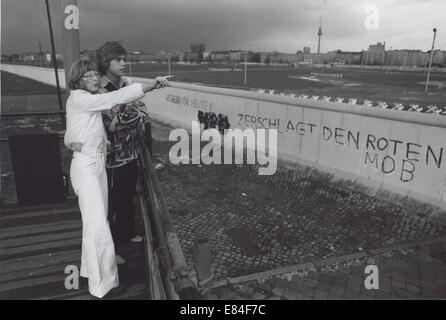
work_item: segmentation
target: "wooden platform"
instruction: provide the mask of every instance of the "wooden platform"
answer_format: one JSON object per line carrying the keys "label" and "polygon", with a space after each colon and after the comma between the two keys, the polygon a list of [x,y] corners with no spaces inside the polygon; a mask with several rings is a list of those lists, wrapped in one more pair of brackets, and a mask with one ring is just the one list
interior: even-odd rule
{"label": "wooden platform", "polygon": [[[80,276],[79,289],[67,290],[64,285],[65,279],[68,275],[63,272],[68,265],[75,265],[80,269],[81,243],[81,216],[77,204],[77,199],[70,199],[63,203],[25,207],[13,206],[0,208],[0,300],[5,299],[95,299],[88,292],[87,280]],[[109,299],[149,299],[144,276],[144,253],[142,244],[130,243],[122,249],[122,254],[128,262],[119,267],[120,281],[127,284],[127,290],[121,295]]]}

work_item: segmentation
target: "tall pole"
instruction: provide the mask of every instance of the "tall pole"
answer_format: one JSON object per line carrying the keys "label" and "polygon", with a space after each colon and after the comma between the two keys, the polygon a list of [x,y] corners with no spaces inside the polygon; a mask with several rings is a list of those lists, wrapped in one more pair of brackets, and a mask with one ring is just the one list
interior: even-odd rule
{"label": "tall pole", "polygon": [[170,77],[171,73],[171,54],[169,51],[168,56],[168,74]]}
{"label": "tall pole", "polygon": [[389,51],[385,51],[385,75],[386,77],[388,73],[388,69],[391,64],[391,59],[392,55],[390,51],[392,50],[392,48],[391,46]]}
{"label": "tall pole", "polygon": [[320,22],[318,32],[318,45],[317,54],[320,54],[320,42],[322,33],[321,22],[321,15],[320,17]]}
{"label": "tall pole", "polygon": [[427,74],[427,70],[428,62],[430,60],[426,59],[424,69],[424,74],[422,75],[426,75]]}
{"label": "tall pole", "polygon": [[65,77],[67,93],[69,92],[68,87],[68,76],[72,63],[80,59],[79,31],[79,10],[77,4],[77,0],[61,0],[62,18],[62,40],[63,46]]}
{"label": "tall pole", "polygon": [[245,62],[244,77],[244,84],[246,87],[247,79],[247,57],[248,53],[246,50],[245,55]]}
{"label": "tall pole", "polygon": [[53,33],[52,28],[51,18],[48,0],[45,0],[47,12],[50,35],[50,36],[52,51],[52,59],[54,63],[54,68],[56,80],[57,94],[58,96],[59,110],[63,110],[63,106],[62,102],[60,85],[59,81],[57,63],[55,49]]}
{"label": "tall pole", "polygon": [[434,34],[433,39],[431,52],[429,65],[427,77],[425,89],[425,93],[429,92],[428,91],[429,80],[430,76],[431,66],[433,58],[434,50],[434,44],[436,36],[436,32],[437,30],[435,27],[433,30]]}
{"label": "tall pole", "polygon": [[129,73],[131,77],[132,75],[132,64],[131,57],[131,53],[129,53],[128,55],[129,69]]}

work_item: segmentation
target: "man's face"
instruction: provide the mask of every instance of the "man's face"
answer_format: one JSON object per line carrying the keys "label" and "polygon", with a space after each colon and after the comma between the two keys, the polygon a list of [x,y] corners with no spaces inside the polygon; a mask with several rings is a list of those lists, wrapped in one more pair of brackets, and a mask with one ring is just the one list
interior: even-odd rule
{"label": "man's face", "polygon": [[121,55],[116,58],[110,61],[110,65],[108,69],[109,72],[118,77],[120,77],[124,75],[126,63],[125,59],[125,55]]}

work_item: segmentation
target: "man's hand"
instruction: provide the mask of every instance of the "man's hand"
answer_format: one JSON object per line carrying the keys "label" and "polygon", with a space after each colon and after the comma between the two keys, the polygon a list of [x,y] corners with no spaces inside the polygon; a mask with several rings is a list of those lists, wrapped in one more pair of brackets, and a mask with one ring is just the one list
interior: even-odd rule
{"label": "man's hand", "polygon": [[142,83],[142,88],[144,93],[152,91],[157,89],[162,88],[169,86],[168,80],[166,79],[171,78],[174,76],[159,76],[155,78],[155,84],[149,83]]}
{"label": "man's hand", "polygon": [[155,78],[155,89],[163,88],[169,86],[168,80],[167,79],[174,77],[172,76],[159,76]]}

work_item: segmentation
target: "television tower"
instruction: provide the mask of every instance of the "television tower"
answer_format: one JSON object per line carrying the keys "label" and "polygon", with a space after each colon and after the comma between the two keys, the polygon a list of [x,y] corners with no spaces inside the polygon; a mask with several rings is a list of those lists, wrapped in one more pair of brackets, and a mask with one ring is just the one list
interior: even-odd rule
{"label": "television tower", "polygon": [[320,42],[322,33],[321,22],[321,16],[320,18],[320,22],[318,31],[317,35],[318,33],[318,45],[317,54],[320,54]]}

